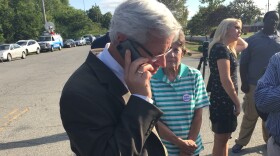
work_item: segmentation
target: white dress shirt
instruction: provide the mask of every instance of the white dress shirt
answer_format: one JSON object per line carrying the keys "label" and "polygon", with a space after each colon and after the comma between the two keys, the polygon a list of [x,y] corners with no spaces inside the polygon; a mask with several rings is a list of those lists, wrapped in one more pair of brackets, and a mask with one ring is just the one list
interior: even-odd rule
{"label": "white dress shirt", "polygon": [[[106,46],[101,53],[100,52],[97,56],[106,66],[110,68],[113,72],[121,81],[125,86],[127,88],[128,88],[124,79],[124,70],[122,66],[116,61],[108,51],[109,43],[107,43]],[[150,98],[149,97],[137,94],[131,94],[133,95],[141,98],[151,103],[153,103],[153,100]]]}

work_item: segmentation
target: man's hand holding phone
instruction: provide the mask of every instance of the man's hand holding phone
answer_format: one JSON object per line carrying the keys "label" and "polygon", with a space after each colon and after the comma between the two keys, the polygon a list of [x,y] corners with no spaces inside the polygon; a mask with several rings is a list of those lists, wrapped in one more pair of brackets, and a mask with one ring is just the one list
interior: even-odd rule
{"label": "man's hand holding phone", "polygon": [[152,96],[150,84],[150,80],[152,76],[151,72],[149,72],[154,70],[154,69],[151,64],[148,64],[149,59],[141,57],[132,62],[131,61],[131,54],[130,50],[126,50],[125,57],[125,65],[124,70],[125,80],[129,90],[130,90],[131,94],[137,94],[141,95],[146,96],[149,98],[153,97]]}

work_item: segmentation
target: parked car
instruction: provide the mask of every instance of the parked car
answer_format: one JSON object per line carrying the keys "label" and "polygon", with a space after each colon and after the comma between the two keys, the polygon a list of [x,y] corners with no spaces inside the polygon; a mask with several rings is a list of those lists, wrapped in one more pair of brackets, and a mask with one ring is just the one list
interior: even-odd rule
{"label": "parked car", "polygon": [[76,37],[75,42],[77,46],[81,46],[86,45],[86,41],[84,37],[80,37],[78,38],[77,39]]}
{"label": "parked car", "polygon": [[65,48],[66,47],[67,48],[76,47],[76,44],[74,40],[72,39],[66,39],[63,44]]}
{"label": "parked car", "polygon": [[97,38],[91,34],[87,34],[83,36],[87,41],[87,37],[89,40],[91,45],[91,43]]}
{"label": "parked car", "polygon": [[15,58],[20,58],[25,59],[26,57],[26,52],[25,48],[17,44],[4,44],[0,45],[0,59],[3,61],[10,61]]}
{"label": "parked car", "polygon": [[39,37],[39,42],[38,42],[40,46],[42,52],[44,50],[53,52],[55,48],[56,49],[61,50],[63,46],[63,41],[62,37],[58,34],[49,34],[48,33],[44,34],[45,35]]}
{"label": "parked car", "polygon": [[89,38],[85,38],[86,42],[86,45],[91,45],[91,42]]}
{"label": "parked car", "polygon": [[33,40],[20,40],[17,42],[15,43],[18,44],[26,49],[26,54],[29,55],[27,54],[32,53],[36,52],[34,53],[39,54],[40,52],[40,46],[37,41]]}

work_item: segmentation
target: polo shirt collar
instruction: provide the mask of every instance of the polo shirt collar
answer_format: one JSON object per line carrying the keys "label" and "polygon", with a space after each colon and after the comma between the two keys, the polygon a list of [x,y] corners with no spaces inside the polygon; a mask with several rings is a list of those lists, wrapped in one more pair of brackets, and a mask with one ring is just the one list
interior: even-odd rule
{"label": "polo shirt collar", "polygon": [[[152,77],[155,79],[160,80],[164,82],[170,83],[170,82],[166,75],[164,74],[163,69],[164,68],[160,67],[156,74]],[[174,82],[181,78],[182,77],[184,77],[188,75],[188,71],[189,71],[187,66],[186,65],[181,63],[179,67],[179,72]]]}

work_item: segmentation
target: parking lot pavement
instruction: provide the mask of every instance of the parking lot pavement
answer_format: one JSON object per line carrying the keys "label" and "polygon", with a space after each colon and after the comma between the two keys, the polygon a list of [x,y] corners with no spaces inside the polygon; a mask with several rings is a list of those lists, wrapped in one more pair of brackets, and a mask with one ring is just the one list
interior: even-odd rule
{"label": "parking lot pavement", "polygon": [[[72,155],[69,144],[68,138],[62,126],[59,111],[59,100],[62,88],[69,77],[85,60],[89,50],[90,46],[81,46],[83,47],[65,48],[60,51],[42,53],[39,55],[28,55],[27,59],[8,62],[0,63],[0,136],[0,156],[16,156],[20,155],[37,156],[44,156],[48,155],[55,156],[68,156]],[[246,148],[239,154],[233,154],[229,151],[229,155],[233,156],[250,155],[254,156],[261,155],[266,155],[266,151],[265,146],[262,140],[261,127],[260,121],[258,121],[252,139]],[[200,155],[203,156],[210,156],[213,145],[213,133],[211,130],[208,110],[206,107],[204,110],[201,133],[205,149]],[[197,69],[200,57],[199,54],[183,57],[182,62]],[[237,131],[232,134],[233,139],[229,140],[229,149],[234,145],[234,140],[237,136],[239,131],[239,125]],[[206,68],[205,77],[208,78],[209,72],[208,66]],[[243,95],[240,91],[239,97],[242,102]],[[238,124],[240,124],[242,113],[238,118]]]}

